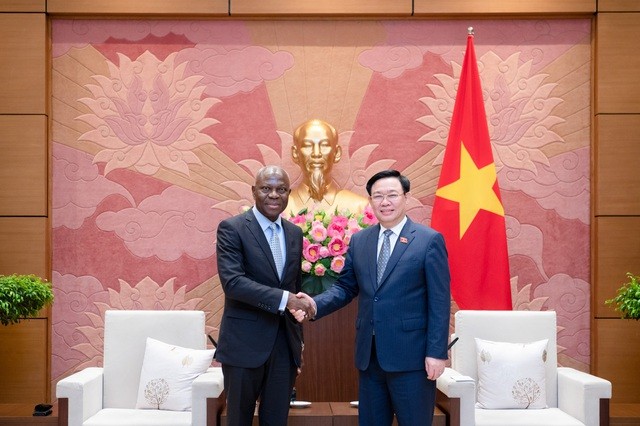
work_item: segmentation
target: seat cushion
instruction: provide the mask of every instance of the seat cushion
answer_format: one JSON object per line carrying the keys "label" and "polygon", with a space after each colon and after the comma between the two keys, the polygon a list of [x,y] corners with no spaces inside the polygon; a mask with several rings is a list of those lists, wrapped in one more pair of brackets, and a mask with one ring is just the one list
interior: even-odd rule
{"label": "seat cushion", "polygon": [[585,426],[583,423],[557,408],[550,408],[536,410],[514,409],[501,410],[475,409],[476,426],[512,426],[516,425],[521,426]]}
{"label": "seat cushion", "polygon": [[192,416],[190,411],[170,411],[147,409],[118,409],[110,408],[101,410],[96,414],[85,421],[82,426],[191,426],[191,420]]}

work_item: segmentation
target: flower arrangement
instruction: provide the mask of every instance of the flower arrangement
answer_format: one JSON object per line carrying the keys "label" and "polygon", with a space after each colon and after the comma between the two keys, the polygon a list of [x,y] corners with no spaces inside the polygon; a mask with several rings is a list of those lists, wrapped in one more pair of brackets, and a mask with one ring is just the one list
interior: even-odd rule
{"label": "flower arrangement", "polygon": [[303,275],[302,290],[309,294],[318,294],[326,290],[334,283],[345,264],[345,256],[352,235],[363,229],[376,224],[377,220],[370,206],[367,206],[361,214],[351,213],[347,210],[342,212],[337,210],[332,214],[319,210],[309,212],[306,208],[288,219],[303,230],[303,257],[301,267]]}

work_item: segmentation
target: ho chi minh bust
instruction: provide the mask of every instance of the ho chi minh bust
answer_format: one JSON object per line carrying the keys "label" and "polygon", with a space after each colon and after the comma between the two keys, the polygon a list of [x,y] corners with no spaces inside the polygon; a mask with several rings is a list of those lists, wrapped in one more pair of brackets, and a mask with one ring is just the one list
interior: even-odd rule
{"label": "ho chi minh bust", "polygon": [[321,209],[332,213],[336,208],[341,211],[347,209],[353,213],[361,213],[369,202],[366,198],[345,189],[340,190],[330,176],[334,164],[340,161],[342,152],[341,148],[338,144],[338,135],[334,127],[324,121],[317,119],[312,119],[303,123],[295,130],[293,139],[292,154],[293,161],[301,168],[303,179],[302,183],[291,192],[286,212],[295,214],[305,207],[311,210]]}

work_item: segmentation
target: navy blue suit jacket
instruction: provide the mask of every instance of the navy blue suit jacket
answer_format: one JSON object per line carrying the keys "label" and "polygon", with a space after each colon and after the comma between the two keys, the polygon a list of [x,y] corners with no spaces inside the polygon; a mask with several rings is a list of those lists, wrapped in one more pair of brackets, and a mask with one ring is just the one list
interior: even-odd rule
{"label": "navy blue suit jacket", "polygon": [[408,219],[399,236],[384,273],[380,286],[376,287],[377,247],[380,225],[373,226],[354,234],[350,242],[345,265],[337,281],[331,288],[314,298],[317,305],[316,320],[348,304],[354,297],[359,296],[356,330],[355,364],[358,369],[365,370],[369,366],[374,329],[377,355],[381,368],[389,372],[425,370],[425,357],[447,359],[450,310],[450,278],[446,248],[442,235],[429,227],[415,223]]}
{"label": "navy blue suit jacket", "polygon": [[[301,274],[302,232],[300,228],[286,220],[282,220],[287,252],[282,278],[278,278],[276,267],[268,242],[252,210],[225,220],[219,224],[217,234],[217,259],[218,271],[225,298],[225,305],[221,323],[216,358],[220,363],[238,367],[255,368],[265,363],[274,346],[279,325],[282,318],[278,311],[284,289],[294,294],[301,290]],[[297,366],[301,366],[302,336],[302,327],[285,308],[284,315],[288,342]]]}

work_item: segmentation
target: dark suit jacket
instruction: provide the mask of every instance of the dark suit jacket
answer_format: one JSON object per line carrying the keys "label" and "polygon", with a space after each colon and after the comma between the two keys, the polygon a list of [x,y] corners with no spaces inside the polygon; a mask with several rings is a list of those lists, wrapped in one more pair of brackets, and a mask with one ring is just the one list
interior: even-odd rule
{"label": "dark suit jacket", "polygon": [[377,243],[380,230],[379,225],[368,228],[353,235],[347,253],[345,266],[337,282],[328,290],[314,298],[317,304],[316,320],[342,307],[359,295],[358,312],[356,323],[356,335],[355,362],[358,369],[365,370],[369,364],[374,327],[377,356],[382,369],[389,372],[425,370],[425,356],[447,360],[447,346],[449,330],[450,302],[450,279],[446,249],[442,235],[430,228],[413,222],[408,219],[399,236],[386,268],[380,285],[376,290]]}
{"label": "dark suit jacket", "polygon": [[[255,368],[265,363],[272,350],[282,316],[277,312],[284,289],[295,294],[301,290],[301,270],[302,232],[299,227],[283,219],[282,222],[287,250],[282,280],[279,279],[268,242],[252,210],[246,212],[222,221],[219,225],[217,233],[217,259],[218,271],[225,297],[225,305],[220,330],[216,358],[221,363],[238,367]],[[297,366],[301,365],[302,335],[302,328],[285,308],[284,320],[286,325],[288,342]]]}

